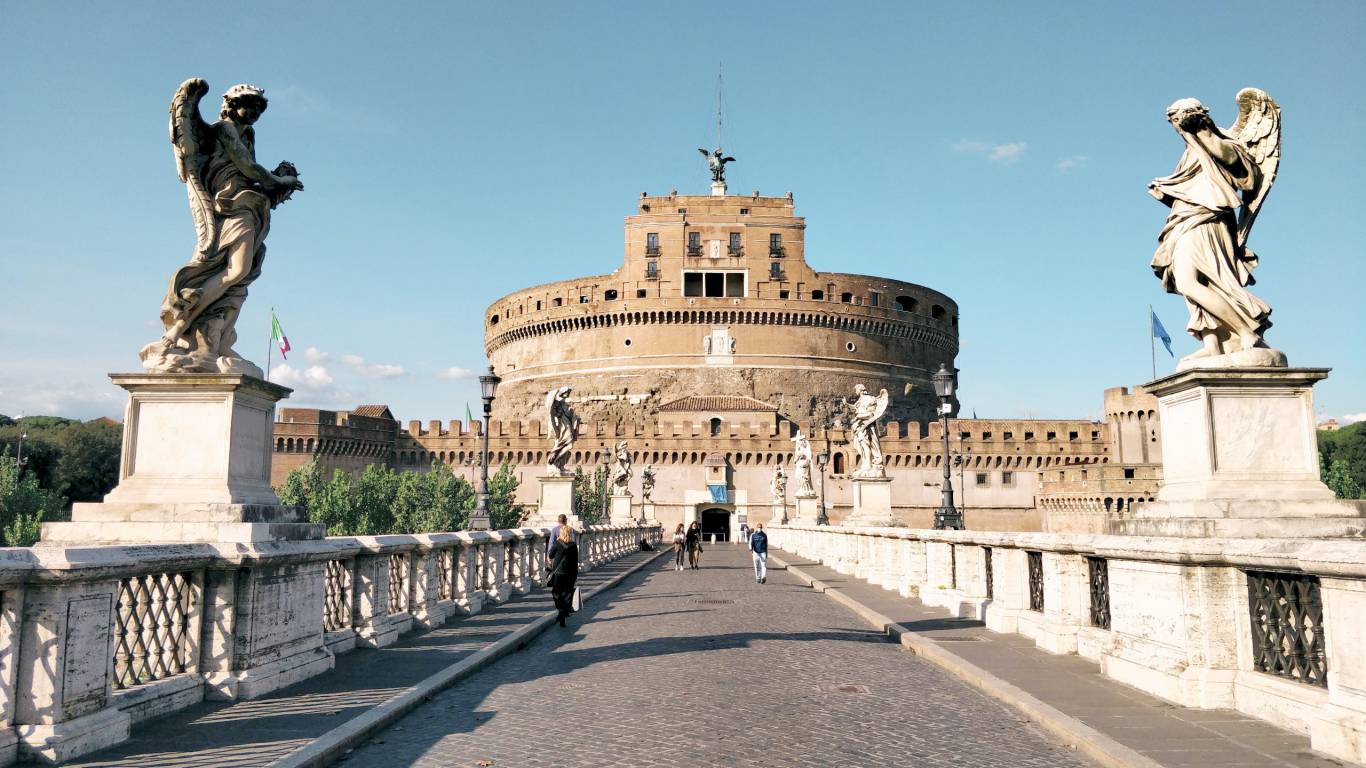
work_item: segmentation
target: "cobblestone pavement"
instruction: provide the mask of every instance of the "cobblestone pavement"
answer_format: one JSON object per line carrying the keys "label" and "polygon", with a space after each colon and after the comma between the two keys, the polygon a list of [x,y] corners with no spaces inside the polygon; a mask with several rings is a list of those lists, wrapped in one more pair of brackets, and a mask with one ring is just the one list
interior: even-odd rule
{"label": "cobblestone pavement", "polygon": [[1057,768],[1088,765],[991,699],[870,631],[861,619],[780,571],[772,571],[766,585],[755,584],[746,553],[733,545],[714,545],[705,553],[702,570],[675,572],[665,558],[625,581],[613,597],[574,616],[568,629],[552,628],[533,643],[431,700],[337,764],[339,768],[418,766],[430,768],[568,766],[635,768],[639,766],[877,766],[995,766]]}

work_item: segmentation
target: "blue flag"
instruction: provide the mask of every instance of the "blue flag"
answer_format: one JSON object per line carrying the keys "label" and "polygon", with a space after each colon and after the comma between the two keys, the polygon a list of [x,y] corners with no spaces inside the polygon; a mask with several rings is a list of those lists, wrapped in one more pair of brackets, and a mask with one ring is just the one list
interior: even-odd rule
{"label": "blue flag", "polygon": [[711,495],[711,501],[714,503],[729,503],[729,496],[727,486],[723,484],[708,484],[708,488]]}
{"label": "blue flag", "polygon": [[1171,347],[1171,338],[1158,317],[1150,309],[1151,322],[1153,337],[1161,340],[1170,356],[1175,357]]}

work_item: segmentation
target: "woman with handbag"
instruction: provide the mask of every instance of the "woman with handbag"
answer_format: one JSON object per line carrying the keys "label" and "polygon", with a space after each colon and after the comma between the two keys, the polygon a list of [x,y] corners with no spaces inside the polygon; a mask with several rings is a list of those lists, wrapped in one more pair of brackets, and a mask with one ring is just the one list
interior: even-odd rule
{"label": "woman with handbag", "polygon": [[558,615],[557,621],[560,626],[566,626],[566,617],[577,609],[579,601],[576,584],[578,572],[578,548],[572,528],[566,524],[558,527],[557,535],[550,548],[548,556],[550,562],[548,583]]}
{"label": "woman with handbag", "polygon": [[690,525],[686,533],[686,546],[688,554],[689,564],[691,569],[698,569],[699,556],[702,552],[702,533],[700,525],[697,521],[693,521]]}
{"label": "woman with handbag", "polygon": [[675,570],[680,571],[684,569],[684,558],[686,537],[683,523],[680,522],[674,532],[672,540],[675,558]]}

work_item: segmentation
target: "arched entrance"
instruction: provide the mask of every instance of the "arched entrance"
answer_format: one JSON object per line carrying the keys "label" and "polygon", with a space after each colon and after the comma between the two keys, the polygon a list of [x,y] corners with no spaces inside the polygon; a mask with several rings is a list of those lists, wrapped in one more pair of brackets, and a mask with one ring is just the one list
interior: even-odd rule
{"label": "arched entrance", "polygon": [[705,541],[728,541],[730,536],[730,520],[731,512],[725,509],[717,508],[707,508],[702,511],[700,515],[701,530]]}

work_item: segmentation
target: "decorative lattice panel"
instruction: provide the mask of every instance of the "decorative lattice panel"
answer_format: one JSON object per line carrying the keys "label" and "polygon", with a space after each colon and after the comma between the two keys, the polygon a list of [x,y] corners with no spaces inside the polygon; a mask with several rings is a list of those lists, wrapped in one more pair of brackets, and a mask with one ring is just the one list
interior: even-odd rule
{"label": "decorative lattice panel", "polygon": [[116,689],[124,689],[152,682],[185,672],[191,664],[189,620],[194,608],[195,592],[192,572],[141,575],[120,580],[117,596],[114,648],[114,685]]}
{"label": "decorative lattice panel", "polygon": [[351,623],[351,578],[349,560],[331,560],[326,563],[324,607],[324,629],[329,633],[349,627]]}
{"label": "decorative lattice panel", "polygon": [[1247,571],[1254,669],[1315,686],[1327,687],[1327,666],[1320,585],[1318,577],[1286,573]]}
{"label": "decorative lattice panel", "polygon": [[1108,576],[1108,562],[1105,558],[1095,557],[1087,557],[1090,598],[1090,617],[1091,625],[1107,630],[1111,628],[1110,599],[1110,590]]}
{"label": "decorative lattice panel", "polygon": [[439,550],[437,559],[438,573],[438,583],[439,599],[453,599],[455,589],[456,551],[452,548]]}
{"label": "decorative lattice panel", "polygon": [[401,613],[408,610],[408,569],[409,555],[405,554],[391,554],[389,560],[389,605],[391,613]]}
{"label": "decorative lattice panel", "polygon": [[1030,610],[1040,612],[1044,611],[1044,581],[1043,574],[1042,553],[1035,551],[1027,551],[1028,578]]}

